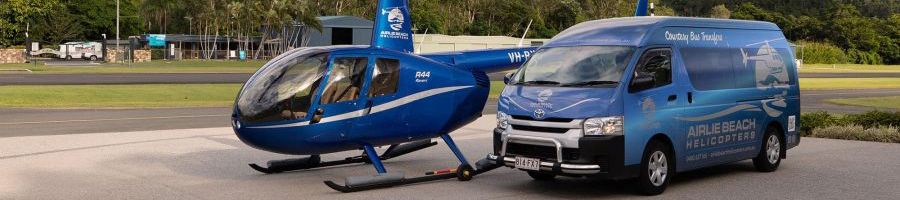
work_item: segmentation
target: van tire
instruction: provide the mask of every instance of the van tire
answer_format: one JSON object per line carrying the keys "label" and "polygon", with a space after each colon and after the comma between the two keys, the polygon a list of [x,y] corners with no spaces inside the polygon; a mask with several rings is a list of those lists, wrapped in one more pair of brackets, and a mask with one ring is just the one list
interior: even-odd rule
{"label": "van tire", "polygon": [[[645,195],[657,195],[663,193],[672,178],[674,174],[674,155],[667,144],[658,140],[652,140],[645,149],[641,163],[639,174],[637,181],[638,192]],[[652,159],[656,159],[658,161],[651,161]],[[653,180],[650,179],[654,176]]]}
{"label": "van tire", "polygon": [[764,172],[771,172],[776,170],[780,164],[782,155],[784,152],[784,145],[783,138],[775,126],[769,126],[766,130],[765,135],[761,144],[761,148],[759,154],[753,159],[753,163],[757,171]]}
{"label": "van tire", "polygon": [[551,181],[555,180],[556,175],[554,174],[536,171],[527,171],[528,175],[532,178],[537,181]]}
{"label": "van tire", "polygon": [[97,61],[97,56],[95,55],[90,56],[90,61]]}
{"label": "van tire", "polygon": [[67,55],[65,58],[65,60],[71,60],[72,59],[71,55]]}

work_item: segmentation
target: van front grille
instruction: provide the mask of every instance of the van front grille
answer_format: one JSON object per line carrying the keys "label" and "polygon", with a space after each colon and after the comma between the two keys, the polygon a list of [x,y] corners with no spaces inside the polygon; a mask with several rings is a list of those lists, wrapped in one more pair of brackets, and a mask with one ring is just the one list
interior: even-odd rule
{"label": "van front grille", "polygon": [[535,132],[558,133],[565,133],[569,131],[571,129],[563,128],[543,127],[520,125],[513,124],[511,125],[514,130],[526,131]]}
{"label": "van front grille", "polygon": [[567,123],[573,121],[573,119],[559,118],[551,118],[541,119],[539,120],[534,118],[530,116],[512,115],[510,116],[514,119],[523,120],[536,121],[555,122]]}

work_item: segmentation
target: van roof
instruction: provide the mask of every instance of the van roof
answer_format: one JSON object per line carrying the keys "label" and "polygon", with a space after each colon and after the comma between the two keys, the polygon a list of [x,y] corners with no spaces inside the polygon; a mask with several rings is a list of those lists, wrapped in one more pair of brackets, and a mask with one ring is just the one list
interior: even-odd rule
{"label": "van roof", "polygon": [[544,47],[568,46],[591,45],[606,45],[639,46],[642,44],[645,35],[657,29],[665,27],[682,27],[735,29],[756,30],[781,31],[779,27],[773,23],[758,21],[704,18],[686,17],[648,17],[627,17],[606,19],[583,22],[569,28],[552,38]]}

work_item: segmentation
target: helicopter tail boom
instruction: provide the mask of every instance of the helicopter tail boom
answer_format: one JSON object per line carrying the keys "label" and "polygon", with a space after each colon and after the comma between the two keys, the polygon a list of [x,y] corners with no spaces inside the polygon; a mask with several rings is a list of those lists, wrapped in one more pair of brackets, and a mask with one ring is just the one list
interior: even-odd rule
{"label": "helicopter tail boom", "polygon": [[489,73],[514,69],[522,65],[537,49],[537,47],[522,47],[520,48],[490,49],[486,50],[468,51],[442,53],[424,54],[421,56],[465,70],[474,71],[481,71]]}

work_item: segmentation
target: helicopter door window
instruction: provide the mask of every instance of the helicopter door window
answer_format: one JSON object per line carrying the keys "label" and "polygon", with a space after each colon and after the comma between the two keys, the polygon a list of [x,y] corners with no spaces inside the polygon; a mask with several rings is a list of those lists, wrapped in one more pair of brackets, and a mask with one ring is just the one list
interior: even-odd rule
{"label": "helicopter door window", "polygon": [[376,61],[373,73],[372,81],[369,92],[368,97],[381,96],[396,93],[398,85],[399,79],[400,67],[399,60],[393,59],[380,58],[376,60]]}
{"label": "helicopter door window", "polygon": [[358,99],[363,80],[365,69],[368,62],[368,58],[336,58],[329,76],[327,84],[321,98],[321,104],[326,104],[353,100]]}

